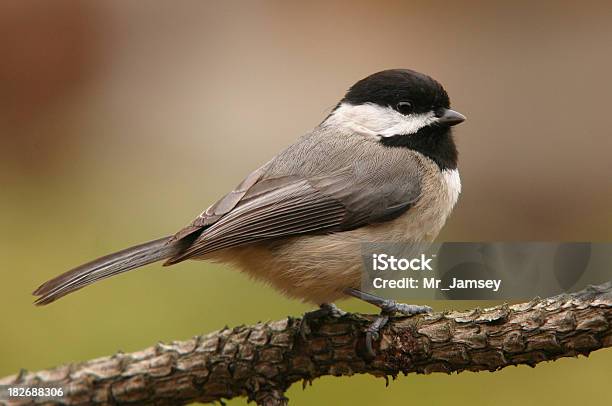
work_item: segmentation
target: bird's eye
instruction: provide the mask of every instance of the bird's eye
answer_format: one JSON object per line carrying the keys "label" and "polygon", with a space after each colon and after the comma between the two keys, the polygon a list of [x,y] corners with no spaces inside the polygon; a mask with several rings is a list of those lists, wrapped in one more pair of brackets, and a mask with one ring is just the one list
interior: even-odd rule
{"label": "bird's eye", "polygon": [[400,101],[396,106],[396,110],[401,113],[405,115],[412,113],[413,109],[412,103],[407,101]]}

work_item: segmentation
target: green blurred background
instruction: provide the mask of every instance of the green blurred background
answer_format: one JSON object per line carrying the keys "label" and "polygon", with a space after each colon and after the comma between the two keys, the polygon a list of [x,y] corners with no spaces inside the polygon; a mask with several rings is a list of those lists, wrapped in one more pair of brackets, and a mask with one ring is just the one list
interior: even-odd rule
{"label": "green blurred background", "polygon": [[[43,281],[67,269],[108,252],[174,232],[274,154],[320,121],[354,81],[383,68],[408,67],[430,74],[445,84],[455,107],[469,117],[457,130],[464,192],[441,238],[448,241],[542,240],[609,241],[612,236],[612,208],[610,104],[612,61],[612,5],[608,2],[513,2],[507,5],[490,2],[298,2],[106,1],[34,1],[0,2],[0,293],[3,322],[0,328],[0,376],[101,356],[120,350],[133,351],[163,340],[182,339],[224,327],[300,314],[311,307],[290,300],[228,268],[204,263],[182,263],[170,269],[157,265],[94,285],[45,308],[34,308],[30,292]],[[566,359],[545,365],[511,368],[499,372],[402,377],[385,389],[384,380],[366,376],[320,379],[304,391],[296,384],[287,395],[297,404],[436,404],[473,405],[609,404],[612,352],[604,349],[585,359]],[[374,308],[350,300],[339,304],[346,310],[372,312]],[[434,302],[435,309],[465,308],[475,303]]]}

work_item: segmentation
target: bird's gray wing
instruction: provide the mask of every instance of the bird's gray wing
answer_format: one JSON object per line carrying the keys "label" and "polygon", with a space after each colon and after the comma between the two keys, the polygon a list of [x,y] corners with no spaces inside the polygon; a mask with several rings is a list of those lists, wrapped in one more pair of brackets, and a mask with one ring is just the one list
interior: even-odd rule
{"label": "bird's gray wing", "polygon": [[198,257],[217,250],[265,240],[303,234],[337,232],[353,229],[367,224],[390,220],[405,212],[419,198],[420,186],[416,179],[396,178],[392,175],[403,176],[403,173],[393,174],[381,162],[378,168],[364,168],[358,162],[326,175],[295,175],[266,177],[264,165],[261,173],[247,177],[241,187],[227,195],[200,216],[189,226],[177,233],[177,239],[200,231],[198,236],[189,247],[165,263],[172,264],[193,257]]}

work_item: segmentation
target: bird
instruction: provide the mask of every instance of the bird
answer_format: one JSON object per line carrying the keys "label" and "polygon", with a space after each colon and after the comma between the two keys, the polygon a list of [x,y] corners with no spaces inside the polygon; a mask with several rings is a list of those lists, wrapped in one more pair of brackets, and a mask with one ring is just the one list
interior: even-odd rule
{"label": "bird", "polygon": [[458,153],[452,129],[467,118],[450,107],[450,99],[442,85],[430,76],[408,69],[390,69],[374,73],[354,83],[323,121],[269,161],[249,174],[239,185],[174,234],[128,248],[74,268],[44,283],[34,291],[36,305],[45,305],[95,282],[159,261],[168,266],[187,260],[205,260],[231,264],[255,279],[268,284],[290,297],[321,307],[311,313],[342,314],[334,304],[338,300],[355,297],[379,307],[382,311],[367,330],[366,340],[368,351],[373,354],[372,342],[393,313],[411,315],[431,312],[429,306],[409,305],[379,297],[360,289],[363,264],[360,244],[375,242],[433,241],[444,225],[461,193],[461,183],[458,170]]}

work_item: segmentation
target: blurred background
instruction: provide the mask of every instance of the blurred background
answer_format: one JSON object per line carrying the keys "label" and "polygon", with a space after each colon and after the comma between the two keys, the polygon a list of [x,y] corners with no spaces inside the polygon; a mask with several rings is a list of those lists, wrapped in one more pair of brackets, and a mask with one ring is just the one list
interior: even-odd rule
{"label": "blurred background", "polygon": [[[450,241],[611,241],[612,207],[610,106],[612,59],[612,5],[608,2],[451,2],[381,1],[359,2],[170,2],[34,0],[0,2],[0,305],[4,320],[0,332],[0,377],[24,369],[35,370],[123,351],[135,351],[161,340],[184,339],[219,328],[301,314],[311,307],[290,300],[226,267],[201,263],[182,263],[170,269],[155,265],[95,285],[42,309],[33,307],[30,292],[46,279],[94,257],[176,231],[270,157],[321,121],[353,82],[380,69],[406,67],[430,74],[444,84],[455,108],[469,117],[456,131],[464,193],[440,239]],[[320,379],[304,391],[298,384],[287,395],[297,404],[466,404],[475,405],[605,404],[612,367],[612,352],[604,349],[585,359],[566,359],[534,368],[516,367],[493,373],[401,377],[385,389],[384,380],[366,376]],[[373,312],[373,307],[349,301],[340,304],[345,310]],[[434,309],[469,307],[475,303],[433,302]]]}

